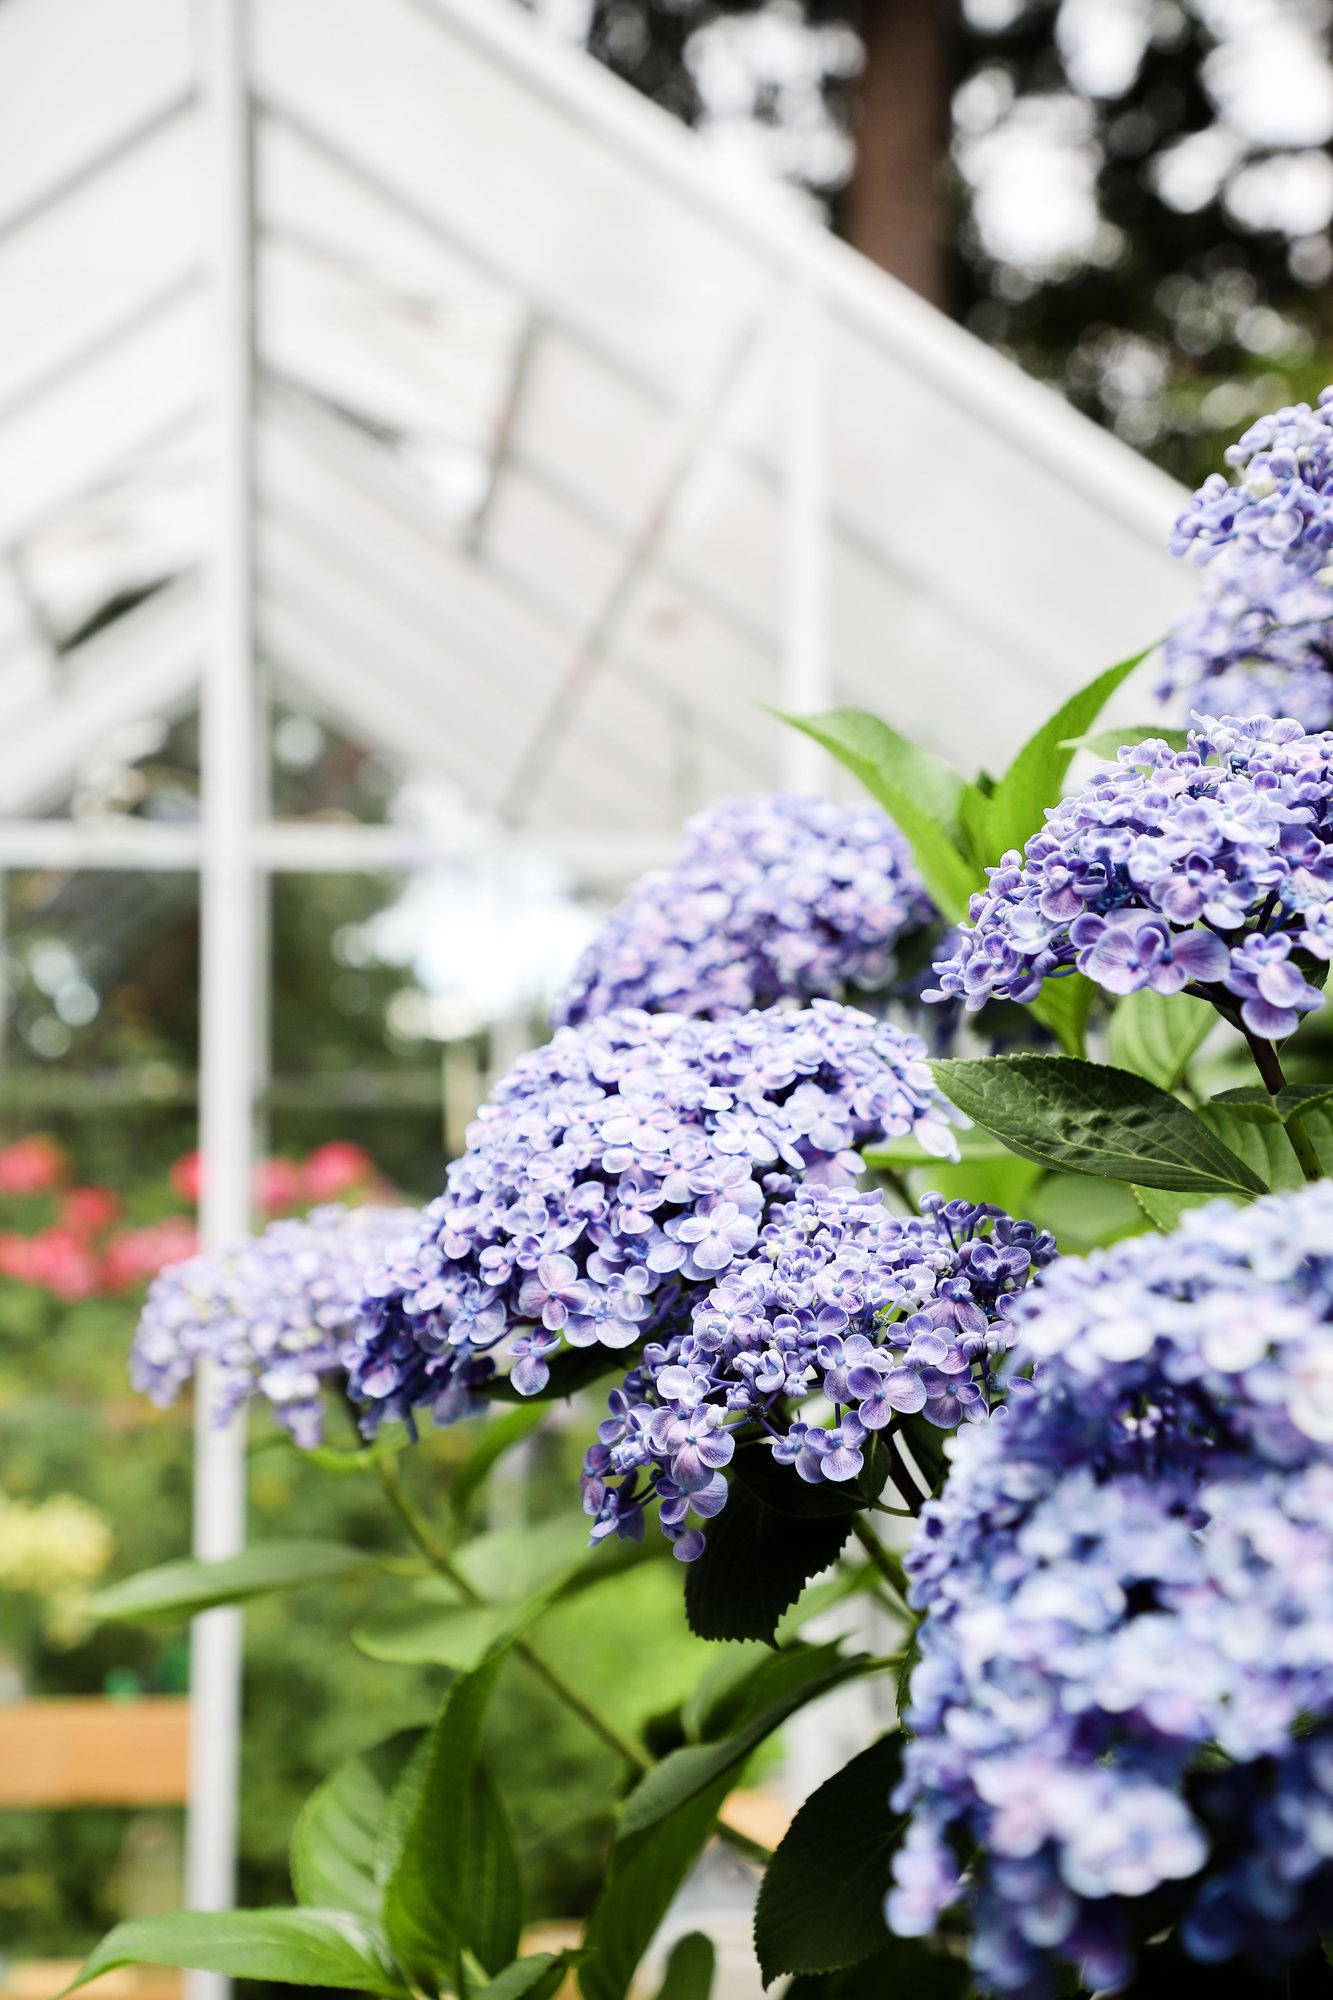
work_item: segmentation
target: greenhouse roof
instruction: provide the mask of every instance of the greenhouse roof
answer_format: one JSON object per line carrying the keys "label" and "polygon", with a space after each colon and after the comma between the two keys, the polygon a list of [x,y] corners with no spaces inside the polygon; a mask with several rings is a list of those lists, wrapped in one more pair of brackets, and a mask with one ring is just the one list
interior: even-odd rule
{"label": "greenhouse roof", "polygon": [[[789,194],[727,183],[705,145],[503,0],[265,0],[252,11],[255,633],[276,689],[355,735],[448,778],[482,811],[546,841],[666,829],[700,797],[776,783],[792,763],[765,705],[864,704],[962,757],[1002,756],[1058,695],[1157,634],[1189,592],[1189,576],[1162,551],[1179,492],[1164,476],[838,242]],[[60,809],[82,761],[125,722],[186,711],[197,700],[208,536],[208,230],[199,163],[201,100],[190,0],[4,0],[0,7],[0,549],[0,795],[18,816]]]}

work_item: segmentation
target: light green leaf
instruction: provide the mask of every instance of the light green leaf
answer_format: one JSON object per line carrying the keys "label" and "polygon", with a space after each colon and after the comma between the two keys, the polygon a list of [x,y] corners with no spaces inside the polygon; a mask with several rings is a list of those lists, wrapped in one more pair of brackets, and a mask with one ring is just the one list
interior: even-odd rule
{"label": "light green leaf", "polygon": [[506,1967],[476,1995],[476,2000],[554,2000],[564,1981],[567,1967],[583,1955],[576,1952],[558,1954],[542,1953],[516,1960]]}
{"label": "light green leaf", "polygon": [[541,1405],[521,1404],[512,1411],[487,1422],[472,1450],[454,1474],[449,1488],[448,1503],[454,1518],[460,1518],[496,1463],[512,1449],[526,1440],[544,1422],[545,1412]]}
{"label": "light green leaf", "polygon": [[966,917],[972,893],[983,885],[983,875],[959,850],[961,801],[969,788],[954,768],[909,743],[882,721],[862,711],[841,708],[813,718],[782,717],[821,744],[853,772],[888,813],[908,841],[926,888],[944,918],[957,923]]}
{"label": "light green leaf", "polygon": [[1250,1168],[1263,1181],[1265,1188],[1294,1190],[1304,1184],[1304,1177],[1282,1121],[1273,1109],[1265,1117],[1259,1107],[1231,1107],[1212,1102],[1202,1108],[1200,1117]]}
{"label": "light green leaf", "polygon": [[1186,994],[1163,995],[1146,988],[1119,1001],[1113,1011],[1109,1033],[1109,1051],[1112,1062],[1170,1091],[1178,1088],[1191,1059],[1219,1020],[1211,1004]]}
{"label": "light green leaf", "polygon": [[970,1061],[940,1060],[932,1065],[941,1088],[968,1116],[1006,1141],[1015,1151],[1052,1169],[1175,1189],[1253,1194],[1265,1191],[1263,1181],[1197,1116],[1163,1090],[1127,1071],[1063,1057],[1016,1055]]}
{"label": "light green leaf", "polygon": [[901,1776],[901,1736],[895,1732],[860,1753],[805,1800],[778,1848],[761,1884],[754,1924],[755,1945],[766,1986],[781,1974],[831,1971],[861,1962],[885,1943],[884,1899],[888,1891],[891,1861],[907,1821],[889,1809],[889,1799]]}
{"label": "light green leaf", "polygon": [[381,1886],[374,1875],[377,1838],[391,1795],[424,1732],[408,1730],[352,1759],[310,1795],[298,1817],[292,1834],[290,1862],[293,1886],[298,1902],[308,1907],[338,1909],[377,1926],[381,1908]]}
{"label": "light green leaf", "polygon": [[755,1676],[736,1728],[720,1741],[688,1746],[672,1752],[644,1776],[626,1802],[621,1821],[622,1838],[646,1831],[724,1779],[731,1780],[754,1749],[795,1711],[835,1688],[876,1668],[881,1664],[863,1655],[842,1656],[836,1643],[778,1655]]}
{"label": "light green leaf", "polygon": [[715,1951],[711,1940],[701,1932],[690,1932],[681,1937],[672,1948],[663,1981],[656,2000],[710,2000],[715,1970]]}
{"label": "light green leaf", "polygon": [[[909,1135],[884,1141],[861,1149],[863,1160],[868,1168],[904,1171],[918,1168],[933,1169],[940,1164],[938,1156],[930,1153]],[[1012,1151],[992,1134],[977,1126],[953,1129],[962,1165],[1012,1159]]]}
{"label": "light green leaf", "polygon": [[276,1909],[250,1912],[178,1912],[135,1919],[117,1926],[91,1953],[67,1992],[121,1966],[146,1963],[217,1972],[231,1977],[366,1992],[398,1999],[409,1991],[365,1926],[341,1912]]}
{"label": "light green leaf", "polygon": [[1233,1196],[1216,1196],[1203,1192],[1181,1192],[1136,1186],[1132,1190],[1135,1198],[1154,1227],[1161,1233],[1172,1233],[1187,1210],[1204,1205],[1214,1199],[1235,1200]]}
{"label": "light green leaf", "polygon": [[1086,1054],[1085,1041],[1087,1023],[1098,991],[1094,983],[1077,971],[1044,980],[1037,998],[1027,1004],[1029,1011],[1054,1034],[1065,1054],[1081,1059]]}
{"label": "light green leaf", "polygon": [[1131,1189],[1124,1182],[1063,1174],[1047,1176],[1036,1190],[1031,1204],[1032,1218],[1051,1231],[1063,1253],[1081,1253],[1098,1246],[1106,1245],[1145,1229],[1144,1214]]}
{"label": "light green leaf", "polygon": [[1072,755],[1070,741],[1086,733],[1109,698],[1146,655],[1144,651],[1108,669],[1064,703],[1026,743],[992,793],[983,818],[987,850],[977,859],[996,864],[1007,850],[1022,851],[1028,839],[1041,828],[1045,809],[1058,804]]}
{"label": "light green leaf", "polygon": [[89,1609],[98,1618],[131,1620],[158,1617],[191,1617],[204,1610],[322,1581],[374,1566],[377,1559],[365,1551],[326,1541],[295,1540],[257,1544],[236,1556],[213,1562],[182,1558],[105,1587],[93,1597]]}
{"label": "light green leaf", "polygon": [[1072,751],[1083,751],[1103,761],[1117,761],[1119,749],[1154,740],[1164,741],[1172,750],[1181,751],[1188,747],[1189,730],[1149,724],[1118,726],[1071,739],[1063,746]]}
{"label": "light green leaf", "polygon": [[384,1462],[394,1459],[406,1448],[408,1441],[403,1427],[396,1424],[372,1441],[360,1446],[345,1447],[324,1445],[302,1447],[291,1444],[303,1462],[314,1464],[322,1470],[336,1477],[364,1474]]}

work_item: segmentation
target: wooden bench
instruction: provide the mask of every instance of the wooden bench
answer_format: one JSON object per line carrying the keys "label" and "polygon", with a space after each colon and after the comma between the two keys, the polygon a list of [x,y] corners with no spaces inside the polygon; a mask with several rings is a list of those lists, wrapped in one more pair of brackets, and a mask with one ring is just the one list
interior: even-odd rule
{"label": "wooden bench", "polygon": [[[183,1806],[187,1797],[189,1706],[186,1697],[144,1697],[126,1701],[71,1697],[0,1705],[0,1809],[58,1809],[92,1806],[128,1807]],[[0,1995],[5,2000],[53,2000],[77,1971],[77,1961],[7,1962],[0,1943]],[[85,1989],[94,2000],[177,2000],[182,1986],[179,1972],[146,1966],[111,1972]]]}

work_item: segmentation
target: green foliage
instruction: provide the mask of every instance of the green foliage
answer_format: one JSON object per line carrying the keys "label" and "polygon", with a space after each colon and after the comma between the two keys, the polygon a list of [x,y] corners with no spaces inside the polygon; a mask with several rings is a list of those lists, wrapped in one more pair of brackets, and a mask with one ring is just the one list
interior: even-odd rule
{"label": "green foliage", "polygon": [[1194,1113],[1167,1092],[1128,1071],[1062,1057],[1015,1055],[969,1061],[941,1060],[932,1065],[942,1090],[970,1117],[1022,1155],[1052,1169],[1177,1190],[1252,1195],[1264,1191],[1265,1182]]}
{"label": "green foliage", "polygon": [[883,1947],[885,1934],[883,1906],[889,1884],[890,1862],[906,1822],[890,1813],[887,1802],[901,1775],[901,1738],[895,1734],[880,1738],[814,1792],[798,1812],[764,1876],[755,1915],[755,1945],[766,1985],[783,1973],[825,1972],[860,1963]]}
{"label": "green foliage", "polygon": [[586,1961],[580,1965],[578,1979],[583,2000],[626,2000],[637,1966],[682,1882],[702,1850],[733,1781],[730,1769],[704,1789],[690,1794],[673,1810],[639,1831],[621,1830],[610,1852],[605,1886],[593,1909],[585,1933]]}
{"label": "green foliage", "polygon": [[715,1640],[759,1640],[775,1645],[779,1619],[797,1600],[807,1581],[835,1563],[851,1530],[851,1512],[833,1513],[798,1519],[776,1513],[738,1480],[723,1513],[711,1524],[702,1555],[688,1567],[685,1585],[685,1604],[691,1630],[701,1638]]}
{"label": "green foliage", "polygon": [[236,1556],[217,1561],[184,1559],[163,1565],[113,1585],[98,1593],[90,1607],[93,1616],[110,1619],[187,1618],[207,1609],[249,1601],[255,1597],[321,1583],[367,1567],[373,1560],[363,1551],[313,1539],[256,1544]]}
{"label": "green foliage", "polygon": [[376,1872],[377,1844],[390,1802],[411,1757],[425,1741],[422,1731],[407,1731],[349,1761],[310,1796],[296,1822],[291,1843],[291,1878],[298,1902],[310,1908],[337,1908],[377,1926],[382,1915],[383,1885]]}
{"label": "green foliage", "polygon": [[1186,995],[1165,996],[1146,988],[1119,1001],[1112,1014],[1108,1042],[1111,1062],[1171,1092],[1180,1086],[1190,1062],[1210,1032],[1219,1025],[1217,1014],[1205,1001]]}
{"label": "green foliage", "polygon": [[145,1962],[220,1973],[234,1977],[361,1992],[405,2000],[409,1987],[382,1954],[373,1935],[353,1918],[337,1911],[275,1909],[266,1911],[176,1912],[133,1920],[116,1927],[91,1953],[67,1992],[119,1967]]}
{"label": "green foliage", "polygon": [[559,1954],[541,1953],[515,1960],[476,1994],[476,2000],[553,2000],[564,1983],[567,1967],[578,1958],[578,1954]]}
{"label": "green foliage", "polygon": [[701,1932],[691,1932],[680,1938],[671,1951],[662,1985],[655,2000],[710,2000],[715,1968],[715,1952],[711,1941]]}
{"label": "green foliage", "polygon": [[847,1968],[831,1972],[798,1975],[786,1989],[784,2000],[882,2000],[932,2000],[970,2000],[975,1991],[965,1960],[922,1940],[902,1940],[890,1937],[873,1956]]}

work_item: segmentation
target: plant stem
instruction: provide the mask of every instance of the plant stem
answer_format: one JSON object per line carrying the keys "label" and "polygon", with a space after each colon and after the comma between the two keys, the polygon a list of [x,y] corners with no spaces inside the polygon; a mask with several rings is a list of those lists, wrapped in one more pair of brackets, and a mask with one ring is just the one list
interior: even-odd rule
{"label": "plant stem", "polygon": [[[1265,1087],[1275,1100],[1285,1087],[1286,1081],[1276,1048],[1272,1043],[1251,1035],[1247,1029],[1242,1029],[1257,1070]],[[1298,1113],[1292,1112],[1282,1123],[1304,1177],[1308,1182],[1323,1179],[1323,1170],[1318,1155]]]}
{"label": "plant stem", "polygon": [[[515,1640],[513,1650],[561,1703],[638,1773],[652,1769],[653,1759],[647,1750],[600,1712],[593,1703],[526,1639]],[[380,1483],[390,1503],[425,1560],[471,1604],[484,1605],[488,1600],[472,1585],[406,1493],[394,1461],[382,1461],[376,1468]]]}
{"label": "plant stem", "polygon": [[915,1625],[919,1618],[906,1601],[907,1582],[900,1558],[885,1547],[863,1515],[853,1516],[852,1532],[863,1548],[892,1597],[894,1610]]}

